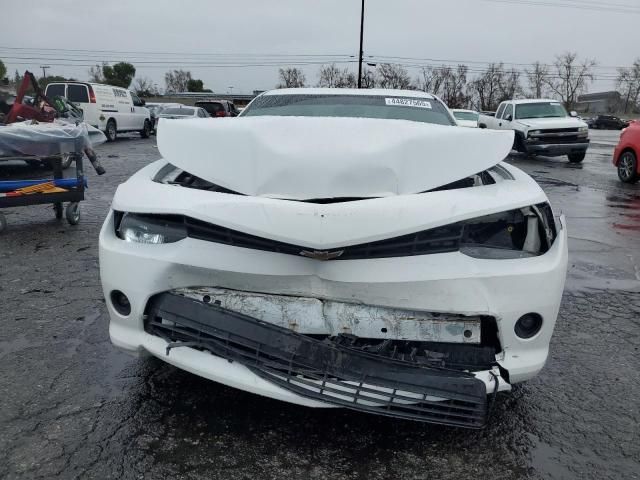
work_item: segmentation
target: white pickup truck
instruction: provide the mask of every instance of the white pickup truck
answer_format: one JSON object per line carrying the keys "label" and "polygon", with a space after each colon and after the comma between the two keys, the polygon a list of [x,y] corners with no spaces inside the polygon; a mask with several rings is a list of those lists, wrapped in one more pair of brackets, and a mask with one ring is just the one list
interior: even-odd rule
{"label": "white pickup truck", "polygon": [[584,160],[589,145],[588,128],[586,123],[578,119],[575,112],[568,114],[563,105],[556,100],[541,99],[507,100],[500,104],[494,116],[483,114],[479,116],[478,127],[502,130],[513,130],[515,133],[513,149],[530,155],[556,156],[567,155],[570,162],[578,163]]}

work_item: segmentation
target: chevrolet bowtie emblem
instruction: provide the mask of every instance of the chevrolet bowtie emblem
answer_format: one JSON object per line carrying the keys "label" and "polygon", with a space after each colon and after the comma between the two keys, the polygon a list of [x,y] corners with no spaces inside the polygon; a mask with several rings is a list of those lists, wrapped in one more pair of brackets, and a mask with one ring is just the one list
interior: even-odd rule
{"label": "chevrolet bowtie emblem", "polygon": [[344,250],[324,251],[315,250],[311,251],[303,250],[298,253],[302,256],[319,260],[325,261],[334,259],[340,257],[344,252]]}

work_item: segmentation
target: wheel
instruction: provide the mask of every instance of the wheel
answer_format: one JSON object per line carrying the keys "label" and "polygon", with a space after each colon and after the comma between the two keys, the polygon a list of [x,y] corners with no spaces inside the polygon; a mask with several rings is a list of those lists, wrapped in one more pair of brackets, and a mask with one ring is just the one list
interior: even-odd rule
{"label": "wheel", "polygon": [[143,130],[140,131],[140,134],[141,138],[147,138],[150,136],[151,128],[150,122],[147,120],[145,120]]}
{"label": "wheel", "polygon": [[638,174],[638,164],[636,155],[631,151],[625,151],[620,157],[617,168],[619,178],[622,182],[627,183],[636,183],[640,177]]}
{"label": "wheel", "polygon": [[53,205],[55,216],[55,218],[59,220],[62,219],[63,215],[63,207],[62,203],[58,202],[60,203],[54,203]]}
{"label": "wheel", "polygon": [[582,152],[580,153],[569,154],[568,156],[569,162],[574,163],[579,163],[583,161],[586,155],[586,152]]}
{"label": "wheel", "polygon": [[7,227],[6,216],[5,218],[4,214],[0,213],[0,233],[2,233]]}
{"label": "wheel", "polygon": [[65,214],[67,220],[70,225],[76,225],[79,223],[81,215],[79,202],[72,202],[67,205],[66,209]]}
{"label": "wheel", "polygon": [[107,138],[107,141],[112,142],[116,140],[117,134],[117,129],[115,120],[111,119],[107,122],[105,133],[105,134]]}
{"label": "wheel", "polygon": [[70,167],[74,159],[73,154],[69,153],[66,153],[62,155],[61,162],[61,167],[62,169],[66,169]]}

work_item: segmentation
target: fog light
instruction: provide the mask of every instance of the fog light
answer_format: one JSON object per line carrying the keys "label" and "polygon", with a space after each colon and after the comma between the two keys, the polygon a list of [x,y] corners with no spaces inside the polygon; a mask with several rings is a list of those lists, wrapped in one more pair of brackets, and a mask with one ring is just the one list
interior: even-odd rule
{"label": "fog light", "polygon": [[527,313],[518,319],[515,325],[514,329],[517,336],[524,339],[532,338],[534,336],[540,331],[542,324],[542,318],[539,314],[535,313]]}
{"label": "fog light", "polygon": [[116,311],[120,314],[124,316],[128,316],[131,312],[131,306],[128,297],[122,292],[118,290],[113,290],[110,295],[112,304]]}

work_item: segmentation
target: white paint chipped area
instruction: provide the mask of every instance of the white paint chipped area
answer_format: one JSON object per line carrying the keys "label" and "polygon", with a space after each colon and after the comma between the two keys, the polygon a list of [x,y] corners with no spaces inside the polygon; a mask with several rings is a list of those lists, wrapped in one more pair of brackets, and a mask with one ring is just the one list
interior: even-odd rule
{"label": "white paint chipped area", "polygon": [[360,338],[390,339],[479,344],[481,330],[479,317],[466,317],[388,308],[332,301],[315,298],[264,294],[217,288],[200,287],[174,290],[175,293],[200,301],[218,305],[223,308],[253,317],[278,326],[288,328],[299,333],[325,335],[352,334]]}

